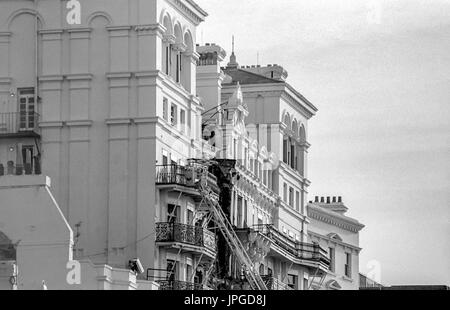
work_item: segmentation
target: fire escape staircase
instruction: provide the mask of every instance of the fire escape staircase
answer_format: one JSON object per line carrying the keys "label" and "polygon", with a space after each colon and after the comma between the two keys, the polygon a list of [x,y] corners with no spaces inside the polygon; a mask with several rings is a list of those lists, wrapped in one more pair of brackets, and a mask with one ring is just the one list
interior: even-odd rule
{"label": "fire escape staircase", "polygon": [[267,290],[266,285],[262,278],[256,270],[254,265],[245,248],[235,232],[232,225],[219,204],[219,198],[217,194],[212,191],[207,182],[207,169],[205,169],[201,176],[199,181],[195,184],[197,189],[201,195],[204,203],[206,204],[207,210],[213,214],[213,217],[217,225],[224,237],[231,250],[236,256],[238,260],[243,266],[245,275],[250,285],[253,290]]}

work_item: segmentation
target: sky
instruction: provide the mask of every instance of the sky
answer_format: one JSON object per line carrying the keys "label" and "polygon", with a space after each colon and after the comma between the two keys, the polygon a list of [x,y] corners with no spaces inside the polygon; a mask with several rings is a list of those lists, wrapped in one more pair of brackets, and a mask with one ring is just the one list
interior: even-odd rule
{"label": "sky", "polygon": [[342,196],[350,210],[348,214],[366,225],[360,236],[360,272],[370,273],[372,262],[378,263],[381,269],[381,282],[386,285],[450,284],[450,0],[195,0],[210,15],[197,31],[197,43],[216,43],[231,52],[231,36],[235,35],[237,60],[242,65],[265,64],[280,64],[289,72],[288,82],[320,109],[316,117],[310,120],[308,138],[312,145],[309,154],[310,201],[315,196]]}

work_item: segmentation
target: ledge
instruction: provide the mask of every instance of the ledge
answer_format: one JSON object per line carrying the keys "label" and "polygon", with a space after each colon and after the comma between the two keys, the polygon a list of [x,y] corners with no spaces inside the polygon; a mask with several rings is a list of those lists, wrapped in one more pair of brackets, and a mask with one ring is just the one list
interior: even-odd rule
{"label": "ledge", "polygon": [[9,188],[32,187],[51,187],[51,181],[50,177],[42,175],[32,175],[12,176],[7,175],[3,176],[0,176],[0,188]]}
{"label": "ledge", "polygon": [[93,122],[94,121],[88,120],[77,120],[73,121],[68,121],[64,123],[69,127],[88,127],[92,126]]}

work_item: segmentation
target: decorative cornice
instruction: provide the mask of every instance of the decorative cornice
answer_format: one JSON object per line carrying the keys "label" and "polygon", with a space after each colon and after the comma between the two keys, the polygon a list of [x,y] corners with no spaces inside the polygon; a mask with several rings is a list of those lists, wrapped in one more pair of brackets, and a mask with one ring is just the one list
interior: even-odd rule
{"label": "decorative cornice", "polygon": [[354,219],[344,216],[332,211],[326,210],[322,208],[309,204],[307,205],[308,215],[311,218],[328,224],[333,225],[352,232],[357,233],[362,230],[365,226]]}
{"label": "decorative cornice", "polygon": [[[184,0],[186,1],[178,0],[172,0],[168,2],[170,3],[177,8],[180,12],[181,13],[190,19],[197,25],[204,21],[208,14],[195,3],[194,1],[190,0]],[[192,8],[191,8],[182,2],[187,2],[188,4],[192,6]],[[193,11],[196,10],[197,12]]]}

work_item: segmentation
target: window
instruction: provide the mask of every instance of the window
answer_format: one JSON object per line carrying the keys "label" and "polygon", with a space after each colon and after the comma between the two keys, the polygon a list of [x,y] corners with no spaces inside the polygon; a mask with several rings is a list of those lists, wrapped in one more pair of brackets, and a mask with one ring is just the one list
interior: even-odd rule
{"label": "window", "polygon": [[181,109],[180,110],[180,127],[181,125],[180,131],[183,133],[187,132],[186,131],[186,114],[185,110]]}
{"label": "window", "polygon": [[292,141],[291,139],[290,144],[291,144],[290,149],[290,164],[291,168],[295,169],[295,146]]}
{"label": "window", "polygon": [[330,270],[331,272],[335,272],[335,249],[333,248],[329,248],[329,252],[330,266]]}
{"label": "window", "polygon": [[175,104],[172,104],[171,107],[171,116],[170,123],[174,126],[178,125],[177,124],[177,108]]}
{"label": "window", "polygon": [[304,278],[303,281],[303,290],[309,290],[308,279]]}
{"label": "window", "polygon": [[300,195],[298,191],[296,191],[296,210],[299,211],[300,211]]}
{"label": "window", "polygon": [[284,202],[287,202],[287,185],[288,184],[284,183],[283,188],[283,198]]}
{"label": "window", "polygon": [[288,274],[288,286],[293,289],[297,289],[298,277],[294,275],[290,274]]}
{"label": "window", "polygon": [[168,161],[169,155],[167,151],[163,150],[162,153],[162,163],[164,166],[168,165]]}
{"label": "window", "polygon": [[191,282],[192,277],[193,273],[193,267],[190,265],[186,265],[186,268],[185,273],[186,271],[185,280],[187,282]]}
{"label": "window", "polygon": [[173,260],[167,260],[167,269],[166,267],[167,273],[167,280],[172,282],[176,280],[177,276],[177,262]]}
{"label": "window", "polygon": [[35,109],[35,93],[33,88],[26,89],[18,89],[19,97],[18,95],[19,103],[19,117],[20,130],[27,130],[36,128]]}
{"label": "window", "polygon": [[243,228],[248,228],[247,222],[248,206],[248,201],[246,200],[244,200],[244,214],[243,212],[244,221]]}
{"label": "window", "polygon": [[349,278],[353,277],[352,276],[351,263],[351,253],[346,253],[346,257],[345,272],[345,276]]}
{"label": "window", "polygon": [[294,208],[294,189],[290,187],[289,190],[289,206],[293,208]]}
{"label": "window", "polygon": [[237,227],[240,228],[241,228],[243,215],[243,198],[240,196],[238,196],[237,211]]}
{"label": "window", "polygon": [[167,121],[168,121],[168,100],[169,99],[165,98],[163,100],[163,119]]}
{"label": "window", "polygon": [[179,217],[178,219],[179,211],[180,207],[175,205],[170,204],[168,205],[167,214],[167,222],[170,223],[179,223]]}
{"label": "window", "polygon": [[191,210],[187,210],[187,225],[193,225],[194,223],[194,212]]}
{"label": "window", "polygon": [[287,164],[288,162],[288,141],[289,140],[285,139],[283,141],[283,162]]}

